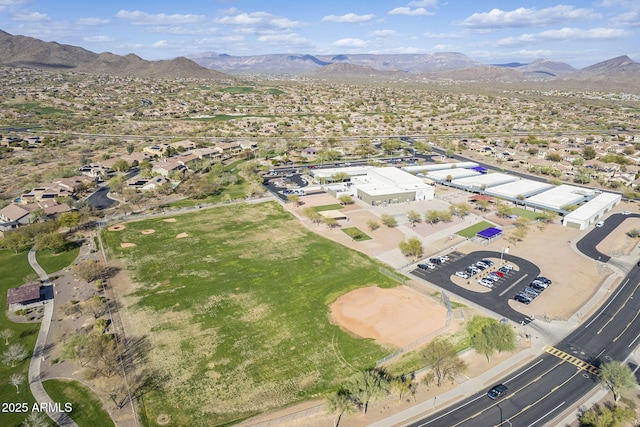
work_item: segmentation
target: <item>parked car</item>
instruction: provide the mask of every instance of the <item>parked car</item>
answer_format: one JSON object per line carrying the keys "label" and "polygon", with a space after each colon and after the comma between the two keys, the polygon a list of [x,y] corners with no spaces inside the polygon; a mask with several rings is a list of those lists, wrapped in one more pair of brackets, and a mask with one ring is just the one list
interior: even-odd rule
{"label": "parked car", "polygon": [[475,267],[481,270],[486,270],[484,269],[488,268],[486,265],[480,262],[477,262],[475,265]]}
{"label": "parked car", "polygon": [[499,281],[501,277],[494,273],[496,272],[492,272],[486,277],[495,282]]}
{"label": "parked car", "polygon": [[498,270],[498,271],[504,274],[506,274],[510,272],[512,270],[505,268],[504,266],[502,267]]}
{"label": "parked car", "polygon": [[516,295],[515,295],[513,299],[516,301],[517,301],[526,305],[527,305],[531,303],[533,299],[527,295],[525,294],[520,293]]}
{"label": "parked car", "polygon": [[487,395],[490,399],[495,400],[503,396],[507,393],[508,388],[504,385],[502,384],[498,384],[490,389],[487,393]]}
{"label": "parked car", "polygon": [[466,273],[462,271],[459,271],[455,272],[455,275],[459,277],[464,279],[468,279],[469,277],[470,276]]}
{"label": "parked car", "polygon": [[604,226],[604,221],[598,221],[595,225],[595,227],[600,228]]}
{"label": "parked car", "polygon": [[623,211],[622,214],[625,215],[630,215],[631,213],[631,211]]}
{"label": "parked car", "polygon": [[472,266],[467,267],[468,271],[469,269],[473,271],[475,275],[476,274],[479,273],[481,270],[475,266],[472,265]]}
{"label": "parked car", "polygon": [[523,290],[523,292],[527,295],[531,296],[534,300],[537,296],[539,296],[541,292],[534,289],[530,287],[525,287]]}
{"label": "parked car", "polygon": [[488,266],[492,266],[494,263],[493,261],[486,259],[482,259],[481,262],[482,262]]}
{"label": "parked car", "polygon": [[546,289],[545,285],[540,282],[538,282],[534,281],[529,284],[529,286],[537,291],[541,292],[545,290]]}
{"label": "parked car", "polygon": [[444,261],[449,261],[449,257],[446,255],[442,255],[444,256],[440,256],[439,258]]}
{"label": "parked car", "polygon": [[489,288],[493,288],[493,281],[490,280],[486,278],[482,278],[477,282],[481,285]]}
{"label": "parked car", "polygon": [[444,262],[438,257],[436,258],[430,258],[429,260],[430,262],[436,264],[440,264]]}
{"label": "parked car", "polygon": [[543,276],[539,276],[534,279],[540,281],[549,285],[552,284],[552,281],[549,279]]}
{"label": "parked car", "polygon": [[513,270],[515,268],[512,265],[508,264],[504,265],[503,267],[501,267],[509,270]]}
{"label": "parked car", "polygon": [[432,264],[428,263],[421,263],[417,265],[417,267],[423,270],[428,270],[433,269],[436,267]]}
{"label": "parked car", "polygon": [[473,269],[472,269],[469,267],[468,266],[465,270],[465,274],[466,273],[471,276],[475,275],[476,273],[477,275],[477,271]]}
{"label": "parked car", "polygon": [[505,277],[504,276],[504,273],[498,270],[499,271],[495,271],[491,274],[495,274],[497,275],[501,278]]}

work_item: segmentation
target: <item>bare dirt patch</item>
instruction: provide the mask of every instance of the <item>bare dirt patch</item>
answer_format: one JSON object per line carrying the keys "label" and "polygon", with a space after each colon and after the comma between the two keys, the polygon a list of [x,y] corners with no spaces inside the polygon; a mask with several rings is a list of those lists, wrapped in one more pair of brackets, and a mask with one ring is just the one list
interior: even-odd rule
{"label": "bare dirt patch", "polygon": [[147,230],[143,230],[142,229],[141,234],[146,235],[152,234],[156,232],[155,231],[154,229],[145,229]]}
{"label": "bare dirt patch", "polygon": [[177,222],[176,218],[166,218],[168,219],[163,219],[164,222],[174,223]]}
{"label": "bare dirt patch", "polygon": [[122,243],[119,245],[123,248],[129,248],[137,246],[135,243]]}
{"label": "bare dirt patch", "polygon": [[370,287],[358,289],[341,296],[329,307],[332,321],[351,333],[362,337],[375,339],[381,342],[401,347],[405,346],[445,326],[446,320],[446,308],[441,304],[437,303],[405,286],[401,286],[391,289],[384,289],[376,287]]}
{"label": "bare dirt patch", "polygon": [[123,224],[116,224],[118,225],[113,225],[108,227],[108,231],[121,231],[125,229],[127,227]]}
{"label": "bare dirt patch", "polygon": [[629,237],[626,233],[634,229],[640,230],[640,218],[629,217],[619,226],[597,245],[597,250],[607,255],[614,257],[625,255],[630,255],[631,252],[640,241],[636,238]]}
{"label": "bare dirt patch", "polygon": [[176,239],[185,238],[189,236],[188,233],[184,232],[182,233],[181,233],[177,235],[176,234]]}

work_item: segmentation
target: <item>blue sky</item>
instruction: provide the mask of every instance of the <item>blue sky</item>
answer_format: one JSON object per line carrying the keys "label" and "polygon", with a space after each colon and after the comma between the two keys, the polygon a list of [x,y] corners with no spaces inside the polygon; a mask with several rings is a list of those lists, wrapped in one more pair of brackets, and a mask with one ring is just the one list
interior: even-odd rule
{"label": "blue sky", "polygon": [[55,0],[0,0],[0,29],[9,33],[80,46],[95,52],[134,53],[145,59],[168,59],[178,56],[204,52],[225,53],[238,56],[272,53],[289,53],[320,54],[461,52],[482,63],[529,62],[539,57],[567,62],[577,68],[625,54],[640,63],[640,0],[548,1],[494,0],[490,2],[442,0],[315,0],[308,1],[278,0],[131,0],[127,1]]}

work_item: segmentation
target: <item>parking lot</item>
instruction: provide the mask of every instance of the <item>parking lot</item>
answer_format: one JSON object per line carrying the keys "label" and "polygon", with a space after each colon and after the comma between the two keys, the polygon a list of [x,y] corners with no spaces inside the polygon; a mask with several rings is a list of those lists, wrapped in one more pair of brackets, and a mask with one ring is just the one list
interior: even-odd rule
{"label": "parking lot", "polygon": [[[529,286],[541,274],[540,270],[536,265],[525,259],[508,254],[491,251],[477,251],[467,255],[459,252],[453,252],[446,254],[447,260],[436,261],[434,257],[420,262],[422,268],[417,267],[410,273],[415,276],[494,312],[499,316],[509,319],[518,323],[531,321],[528,317],[516,310],[520,305],[541,304],[542,300],[537,300],[529,290],[525,293],[525,288],[536,289]],[[486,260],[492,264],[480,269],[477,263]],[[522,298],[518,301],[513,298],[520,294],[528,295],[528,299]],[[478,271],[471,275],[467,270],[474,265]],[[492,273],[496,273],[494,279],[485,281]],[[465,273],[466,277],[455,274]],[[481,284],[479,280],[483,280],[485,284]],[[536,297],[543,292],[539,291]],[[501,270],[505,266],[510,266]]]}

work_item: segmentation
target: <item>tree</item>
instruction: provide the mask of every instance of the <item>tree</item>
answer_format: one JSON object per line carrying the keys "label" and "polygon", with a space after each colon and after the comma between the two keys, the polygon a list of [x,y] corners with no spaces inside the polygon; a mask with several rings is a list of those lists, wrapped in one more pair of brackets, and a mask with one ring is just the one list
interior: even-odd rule
{"label": "tree", "polygon": [[372,219],[367,221],[367,226],[369,229],[369,230],[373,231],[377,230],[380,226],[379,222],[375,220]]}
{"label": "tree", "polygon": [[374,370],[365,370],[357,373],[355,377],[350,382],[347,387],[351,395],[359,401],[362,407],[363,414],[365,416],[370,402],[386,395],[390,384],[381,372]]}
{"label": "tree", "polygon": [[475,203],[479,210],[483,212],[485,212],[488,210],[489,204],[490,202],[486,200],[477,200]]}
{"label": "tree", "polygon": [[600,380],[603,385],[613,393],[615,402],[618,402],[621,396],[634,389],[637,387],[637,383],[636,378],[633,372],[626,363],[615,361],[613,361],[602,365],[600,375]]}
{"label": "tree", "polygon": [[426,222],[432,225],[440,221],[440,215],[438,211],[436,210],[429,210],[424,214],[425,222]]}
{"label": "tree", "polygon": [[119,172],[128,172],[131,168],[131,167],[128,162],[123,159],[119,159],[113,164],[112,169]]}
{"label": "tree", "polygon": [[18,230],[10,232],[6,232],[2,242],[3,246],[9,249],[13,249],[17,255],[18,251],[30,242],[30,238],[24,233]]}
{"label": "tree", "polygon": [[412,387],[412,381],[407,380],[403,375],[399,377],[392,378],[389,384],[389,388],[390,392],[398,395],[398,399],[401,400],[405,395],[411,391]]}
{"label": "tree", "polygon": [[64,237],[61,233],[55,232],[40,234],[35,237],[35,242],[39,249],[50,250],[55,253],[61,250],[65,245],[66,241]]}
{"label": "tree", "polygon": [[423,357],[427,365],[431,366],[432,371],[435,375],[438,387],[440,387],[445,379],[453,380],[455,376],[463,372],[466,368],[466,364],[457,355],[454,347],[452,343],[446,339],[442,338],[436,338],[427,345],[423,351]]}
{"label": "tree", "polygon": [[594,148],[590,146],[588,146],[584,148],[582,152],[582,157],[586,160],[590,160],[595,159],[595,158],[597,154]]}
{"label": "tree", "polygon": [[615,405],[605,405],[601,407],[597,406],[584,412],[579,418],[580,424],[581,426],[590,427],[620,427],[633,420],[635,414],[632,408],[625,408]]}
{"label": "tree", "polygon": [[485,355],[488,362],[490,357],[496,350],[500,352],[507,351],[513,351],[516,347],[516,337],[514,332],[508,324],[499,322],[491,318],[480,316],[474,316],[467,325],[467,331],[472,345],[475,349],[477,353]]}
{"label": "tree", "polygon": [[418,237],[412,237],[407,240],[400,243],[399,248],[402,254],[406,256],[411,256],[418,257],[422,255],[423,251],[423,247],[422,243]]}
{"label": "tree", "polygon": [[328,217],[322,217],[322,221],[327,227],[331,229],[336,227],[338,224],[337,219],[332,217],[326,216]]}
{"label": "tree", "polygon": [[19,343],[15,343],[10,345],[6,351],[1,356],[3,363],[11,365],[11,367],[15,367],[16,362],[21,361],[27,357],[28,353],[27,349],[23,344]]}
{"label": "tree", "polygon": [[353,204],[354,202],[352,196],[347,194],[343,194],[338,198],[339,202],[343,205]]}
{"label": "tree", "polygon": [[99,278],[105,272],[105,268],[102,263],[95,260],[88,259],[81,261],[76,264],[75,269],[76,273],[84,280],[88,282],[91,282]]}
{"label": "tree", "polygon": [[313,208],[312,207],[308,207],[304,209],[303,208],[302,214],[314,223],[318,224],[322,222],[323,216]]}
{"label": "tree", "polygon": [[397,221],[395,217],[389,214],[382,214],[381,216],[381,220],[384,225],[390,228],[397,226]]}
{"label": "tree", "polygon": [[301,201],[301,197],[299,195],[295,194],[291,194],[287,195],[287,201],[292,203],[296,207],[300,205]]}
{"label": "tree", "polygon": [[108,182],[108,186],[110,190],[117,193],[121,192],[124,186],[124,180],[123,176],[119,175],[112,177]]}
{"label": "tree", "polygon": [[64,212],[59,215],[58,219],[58,223],[63,227],[67,227],[70,232],[75,227],[79,224],[81,218],[79,211],[72,211],[68,212]]}
{"label": "tree", "polygon": [[93,315],[96,320],[105,313],[106,308],[106,304],[102,297],[96,295],[90,299],[84,304],[86,311]]}
{"label": "tree", "polygon": [[46,413],[42,412],[30,412],[29,416],[26,419],[22,424],[22,427],[47,427],[50,425]]}
{"label": "tree", "polygon": [[128,154],[130,155],[134,152],[135,148],[134,144],[132,143],[131,143],[127,145],[126,149]]}
{"label": "tree", "polygon": [[10,384],[16,387],[16,393],[19,394],[20,392],[19,386],[25,381],[25,377],[23,374],[15,373],[10,376],[9,381]]}
{"label": "tree", "polygon": [[14,335],[14,331],[11,329],[7,329],[9,328],[1,330],[0,333],[0,338],[4,338],[5,340],[5,345],[9,346],[9,339]]}
{"label": "tree", "polygon": [[411,210],[407,212],[407,219],[411,224],[413,228],[417,222],[418,224],[421,220],[421,217],[419,213],[413,210]]}
{"label": "tree", "polygon": [[471,210],[471,206],[467,203],[463,202],[459,203],[451,204],[450,209],[451,214],[456,216],[463,217],[467,215]]}
{"label": "tree", "polygon": [[499,203],[497,206],[496,210],[496,214],[499,216],[504,218],[509,216],[512,214],[511,209],[511,208],[508,204],[504,203]]}
{"label": "tree", "polygon": [[329,413],[334,414],[334,427],[338,427],[341,418],[343,414],[348,413],[346,414],[354,413],[356,409],[353,398],[346,389],[341,389],[332,394],[325,399],[325,405],[326,409]]}

